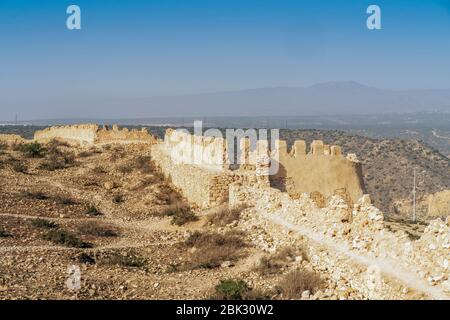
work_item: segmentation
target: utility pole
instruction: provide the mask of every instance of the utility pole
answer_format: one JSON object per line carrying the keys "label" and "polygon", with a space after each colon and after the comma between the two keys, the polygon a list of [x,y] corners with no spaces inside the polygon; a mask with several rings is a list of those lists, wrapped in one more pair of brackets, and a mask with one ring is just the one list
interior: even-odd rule
{"label": "utility pole", "polygon": [[17,127],[18,123],[18,116],[16,112],[15,117],[15,124]]}
{"label": "utility pole", "polygon": [[416,168],[414,168],[414,179],[413,196],[413,219],[412,217],[413,223],[416,223]]}

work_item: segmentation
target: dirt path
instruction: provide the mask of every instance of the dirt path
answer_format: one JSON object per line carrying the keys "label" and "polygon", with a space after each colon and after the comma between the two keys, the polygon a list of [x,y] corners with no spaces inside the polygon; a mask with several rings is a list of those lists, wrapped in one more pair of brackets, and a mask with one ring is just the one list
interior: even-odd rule
{"label": "dirt path", "polygon": [[429,285],[426,281],[422,279],[414,272],[405,269],[397,263],[390,259],[372,258],[358,254],[355,252],[350,250],[344,245],[328,239],[323,236],[316,233],[309,228],[303,226],[295,225],[276,215],[262,214],[263,217],[273,223],[293,231],[300,235],[307,237],[316,244],[325,247],[332,252],[338,253],[339,255],[347,257],[350,261],[363,266],[366,268],[373,266],[377,266],[381,271],[384,274],[403,283],[409,287],[426,294],[433,299],[442,300],[446,300],[450,299],[450,296],[445,294],[440,288]]}

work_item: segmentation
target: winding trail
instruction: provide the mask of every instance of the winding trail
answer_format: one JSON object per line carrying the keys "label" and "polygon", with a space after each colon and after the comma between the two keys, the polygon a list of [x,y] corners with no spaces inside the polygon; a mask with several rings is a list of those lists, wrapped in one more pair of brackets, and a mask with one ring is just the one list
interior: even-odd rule
{"label": "winding trail", "polygon": [[367,268],[371,266],[377,266],[381,271],[384,274],[403,283],[409,287],[423,293],[427,294],[430,298],[438,300],[449,300],[450,296],[444,293],[442,289],[429,285],[426,281],[422,279],[415,273],[407,270],[391,259],[381,258],[371,258],[357,253],[349,249],[346,245],[338,243],[318,234],[307,227],[296,225],[276,215],[270,214],[261,214],[261,216],[275,224],[295,232],[299,235],[305,236],[318,245],[326,247],[329,251],[334,252],[346,257],[351,261]]}

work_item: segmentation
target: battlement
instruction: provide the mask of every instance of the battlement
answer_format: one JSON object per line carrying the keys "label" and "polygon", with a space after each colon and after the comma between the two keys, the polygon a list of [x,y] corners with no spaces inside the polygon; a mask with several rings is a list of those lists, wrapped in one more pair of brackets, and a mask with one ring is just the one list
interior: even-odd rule
{"label": "battlement", "polygon": [[350,154],[344,157],[341,147],[333,145],[327,145],[321,140],[314,140],[310,145],[308,153],[306,141],[300,140],[295,141],[290,151],[288,150],[286,141],[280,140],[276,140],[274,148],[271,153],[271,161],[278,161],[279,167],[277,173],[271,176],[271,180],[275,185],[279,185],[291,193],[310,193],[316,191],[327,197],[331,196],[337,192],[345,192],[355,203],[364,193],[364,185],[362,177],[362,169],[356,155]]}
{"label": "battlement", "polygon": [[72,142],[92,144],[96,144],[116,142],[120,143],[131,142],[138,142],[155,143],[156,139],[144,128],[137,130],[136,129],[130,130],[126,128],[120,129],[116,124],[110,130],[108,126],[101,127],[95,124],[79,124],[81,125],[58,126],[50,127],[43,130],[36,131],[34,136],[35,140],[40,141],[50,140],[55,138],[65,140]]}

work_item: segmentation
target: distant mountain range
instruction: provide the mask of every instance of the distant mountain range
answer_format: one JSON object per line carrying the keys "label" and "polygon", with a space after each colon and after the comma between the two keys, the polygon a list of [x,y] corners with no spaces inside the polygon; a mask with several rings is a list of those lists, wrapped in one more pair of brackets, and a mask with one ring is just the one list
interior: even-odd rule
{"label": "distant mountain range", "polygon": [[329,82],[305,87],[280,87],[188,95],[152,97],[147,99],[129,101],[127,109],[130,114],[138,114],[144,116],[254,116],[260,115],[271,116],[345,114],[407,113],[420,112],[450,112],[450,90],[393,91],[366,86],[355,82]]}
{"label": "distant mountain range", "polygon": [[118,99],[113,97],[101,99],[75,98],[55,102],[49,101],[35,101],[23,106],[23,110],[18,110],[21,119],[33,119],[37,113],[43,118],[69,118],[128,119],[132,118],[137,119],[163,117],[221,117],[292,116],[355,115],[396,113],[400,114],[422,112],[450,113],[450,89],[397,91],[371,87],[355,82],[328,82],[310,86],[300,87],[280,87],[221,92],[184,95]]}

